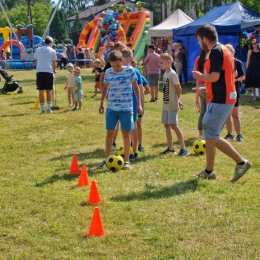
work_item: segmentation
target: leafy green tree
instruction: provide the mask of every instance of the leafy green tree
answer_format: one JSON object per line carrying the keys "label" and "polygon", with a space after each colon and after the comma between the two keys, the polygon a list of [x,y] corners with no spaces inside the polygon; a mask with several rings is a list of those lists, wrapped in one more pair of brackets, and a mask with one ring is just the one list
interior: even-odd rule
{"label": "leafy green tree", "polygon": [[72,40],[74,45],[77,45],[80,34],[82,30],[82,26],[79,19],[79,15],[77,13],[75,21],[71,29],[70,37]]}
{"label": "leafy green tree", "polygon": [[[65,20],[66,15],[64,10],[60,9],[61,10],[57,10],[57,11],[52,22],[50,26],[50,35],[58,40],[59,42],[64,41],[65,38],[67,38],[67,32]],[[54,9],[53,10],[54,12]]]}
{"label": "leafy green tree", "polygon": [[37,3],[42,3],[46,5],[50,5],[51,4],[51,0],[28,0],[30,1],[26,0],[1,0],[2,4],[5,9],[10,10],[13,8],[17,8],[19,6],[24,5],[28,6],[28,2],[29,3],[32,5],[36,4]]}

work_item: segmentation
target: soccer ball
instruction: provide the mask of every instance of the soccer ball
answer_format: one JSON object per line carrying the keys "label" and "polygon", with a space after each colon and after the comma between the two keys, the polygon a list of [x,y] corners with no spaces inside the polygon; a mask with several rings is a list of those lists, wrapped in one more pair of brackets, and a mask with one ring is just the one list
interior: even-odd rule
{"label": "soccer ball", "polygon": [[200,139],[196,140],[193,144],[193,151],[197,154],[204,155],[206,151],[206,147],[205,140]]}
{"label": "soccer ball", "polygon": [[[118,155],[124,156],[125,150],[124,152],[124,148],[122,145],[122,148],[121,146],[117,152]],[[133,147],[131,145],[130,148],[130,156],[131,154],[134,155]]]}
{"label": "soccer ball", "polygon": [[124,164],[124,158],[123,160],[122,156],[118,155],[111,155],[107,158],[106,163],[106,165],[108,169],[114,172],[119,170],[123,168]]}

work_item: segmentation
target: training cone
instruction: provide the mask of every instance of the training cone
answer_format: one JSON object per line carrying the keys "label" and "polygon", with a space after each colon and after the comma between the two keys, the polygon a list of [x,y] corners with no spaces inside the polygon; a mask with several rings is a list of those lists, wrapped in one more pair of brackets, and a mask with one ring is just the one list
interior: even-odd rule
{"label": "training cone", "polygon": [[105,234],[104,228],[103,227],[101,218],[100,211],[98,207],[95,207],[91,222],[89,230],[87,234],[89,235],[87,236],[104,236]]}
{"label": "training cone", "polygon": [[76,155],[74,155],[72,159],[72,161],[70,169],[69,174],[80,174],[80,170],[78,164]]}
{"label": "training cone", "polygon": [[97,188],[96,181],[92,181],[91,186],[90,193],[89,197],[88,204],[100,204],[102,201]]}
{"label": "training cone", "polygon": [[85,186],[89,185],[88,175],[87,168],[85,165],[83,165],[80,176],[78,180],[78,186]]}

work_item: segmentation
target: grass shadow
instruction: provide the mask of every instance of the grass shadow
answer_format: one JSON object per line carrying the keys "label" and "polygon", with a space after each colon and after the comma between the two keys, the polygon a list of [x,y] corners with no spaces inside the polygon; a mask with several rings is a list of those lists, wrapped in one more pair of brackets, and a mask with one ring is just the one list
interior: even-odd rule
{"label": "grass shadow", "polygon": [[25,114],[15,114],[11,115],[1,115],[1,117],[19,117],[27,115]]}
{"label": "grass shadow", "polygon": [[154,185],[150,185],[146,184],[145,186],[145,190],[141,192],[135,193],[133,192],[127,195],[121,195],[112,197],[111,200],[116,201],[129,201],[140,200],[159,199],[166,198],[174,196],[176,196],[184,194],[188,192],[195,192],[197,188],[198,183],[198,179],[194,179],[185,182],[181,182],[173,185],[169,187],[158,188],[158,187]]}
{"label": "grass shadow", "polygon": [[55,174],[48,178],[42,182],[40,183],[36,183],[35,186],[38,187],[44,187],[45,185],[52,184],[58,181],[63,180],[67,181],[71,181],[79,177],[79,175],[77,174],[70,174],[66,173],[61,176],[57,174]]}

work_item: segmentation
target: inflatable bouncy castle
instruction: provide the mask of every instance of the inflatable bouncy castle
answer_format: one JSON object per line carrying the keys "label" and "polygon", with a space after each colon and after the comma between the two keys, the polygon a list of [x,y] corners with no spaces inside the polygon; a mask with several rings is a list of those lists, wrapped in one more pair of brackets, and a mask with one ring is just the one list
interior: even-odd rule
{"label": "inflatable bouncy castle", "polygon": [[[127,43],[127,44],[134,52],[134,57],[138,60],[143,57],[144,50],[147,43],[148,33],[147,31],[150,26],[150,11],[143,11],[142,7],[146,6],[146,2],[137,2],[136,5],[139,11],[135,12],[131,12],[131,9],[127,7],[124,1],[120,5],[116,4],[111,5],[109,9],[101,13],[98,17],[87,24],[83,29],[80,35],[78,45],[77,43],[76,50],[80,47],[85,48],[92,48],[96,53],[100,46],[108,46],[112,42],[122,41]],[[88,34],[90,34],[87,43],[86,41]]]}

